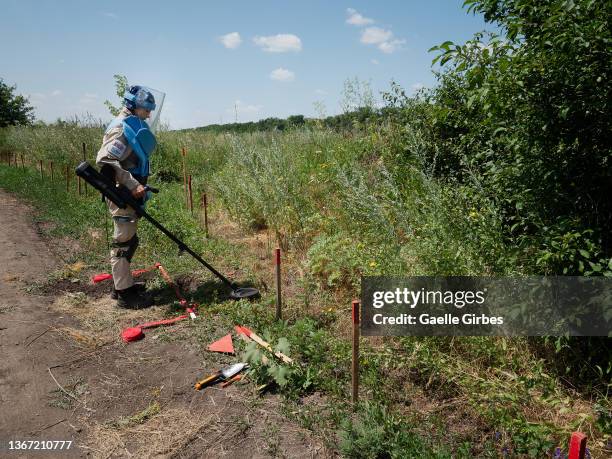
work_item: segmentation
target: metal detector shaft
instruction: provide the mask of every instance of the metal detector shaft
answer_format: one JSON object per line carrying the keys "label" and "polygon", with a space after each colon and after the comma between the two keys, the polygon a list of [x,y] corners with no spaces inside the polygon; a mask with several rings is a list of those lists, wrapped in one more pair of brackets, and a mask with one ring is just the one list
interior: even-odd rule
{"label": "metal detector shaft", "polygon": [[179,251],[184,251],[188,253],[214,274],[222,281],[232,289],[236,289],[236,285],[234,284],[203,259],[195,252],[180,240],[156,220],[152,217],[142,208],[135,208],[135,210],[138,214],[146,219],[153,225],[166,235],[170,239],[177,244]]}
{"label": "metal detector shaft", "polygon": [[120,208],[124,209],[128,206],[132,207],[138,215],[146,219],[169,238],[176,243],[180,251],[184,251],[188,253],[209,270],[234,291],[237,286],[216,270],[183,242],[156,220],[147,213],[127,189],[118,188],[114,182],[99,172],[88,163],[84,161],[77,166],[75,171],[78,176],[82,178],[100,192],[107,198],[116,204]]}

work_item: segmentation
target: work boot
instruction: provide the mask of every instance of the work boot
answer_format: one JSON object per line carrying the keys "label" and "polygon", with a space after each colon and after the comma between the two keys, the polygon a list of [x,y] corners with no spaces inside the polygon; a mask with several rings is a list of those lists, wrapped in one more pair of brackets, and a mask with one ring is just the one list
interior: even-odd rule
{"label": "work boot", "polygon": [[134,286],[123,290],[117,290],[117,306],[121,308],[133,309],[137,309],[149,307],[153,304],[153,299],[148,295],[140,293],[138,289]]}
{"label": "work boot", "polygon": [[[137,290],[140,293],[144,293],[146,290],[146,284],[143,282],[135,282],[133,285]],[[113,287],[110,296],[112,300],[117,300],[118,298],[117,290]]]}

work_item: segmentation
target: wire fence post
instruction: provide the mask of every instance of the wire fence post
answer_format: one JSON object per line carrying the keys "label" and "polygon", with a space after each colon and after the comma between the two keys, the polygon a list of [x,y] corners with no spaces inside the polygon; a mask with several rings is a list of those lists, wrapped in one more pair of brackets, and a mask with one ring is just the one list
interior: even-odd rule
{"label": "wire fence post", "polygon": [[282,304],[281,299],[282,301],[281,292],[281,249],[276,247],[275,252],[275,257],[276,279],[276,320],[282,320]]}
{"label": "wire fence post", "polygon": [[360,332],[359,328],[360,318],[360,300],[353,300],[352,305],[352,321],[353,325],[352,336],[353,340],[352,345],[352,396],[351,398],[354,409],[358,402],[359,376],[359,340]]}

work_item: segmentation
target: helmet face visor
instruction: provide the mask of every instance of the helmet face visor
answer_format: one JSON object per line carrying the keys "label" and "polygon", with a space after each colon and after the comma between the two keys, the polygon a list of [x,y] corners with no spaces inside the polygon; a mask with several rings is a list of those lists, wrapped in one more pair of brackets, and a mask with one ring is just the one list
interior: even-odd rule
{"label": "helmet face visor", "polygon": [[138,86],[138,89],[135,94],[128,91],[125,92],[124,98],[128,104],[129,103],[128,107],[131,107],[143,109],[149,112],[147,120],[150,129],[155,132],[159,124],[159,118],[165,97],[165,93],[156,90],[148,87]]}
{"label": "helmet face visor", "polygon": [[[147,121],[151,130],[155,132],[159,126],[160,116],[164,101],[165,97],[165,93],[156,90],[148,87],[142,87],[150,96],[154,101],[152,110],[151,108],[149,117]],[[149,108],[145,106],[142,107],[149,111]]]}

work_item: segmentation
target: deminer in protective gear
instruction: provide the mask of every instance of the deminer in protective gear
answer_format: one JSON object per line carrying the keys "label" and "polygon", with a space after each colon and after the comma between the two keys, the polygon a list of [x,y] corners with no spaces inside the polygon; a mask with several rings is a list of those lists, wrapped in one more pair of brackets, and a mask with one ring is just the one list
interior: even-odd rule
{"label": "deminer in protective gear", "polygon": [[[157,106],[153,91],[141,86],[132,86],[124,93],[124,106],[119,114],[108,126],[104,135],[102,145],[97,154],[96,162],[102,173],[116,182],[118,186],[127,188],[134,198],[141,200],[144,205],[149,193],[145,188],[150,171],[149,158],[156,145],[155,137],[146,121]],[[137,235],[137,215],[131,207],[122,209],[106,198],[109,210],[113,220],[114,230],[110,255],[114,286],[112,297],[117,299],[117,306],[128,308],[140,308],[149,306],[154,302],[145,292],[144,284],[135,284],[131,271],[130,264],[139,243]]]}

